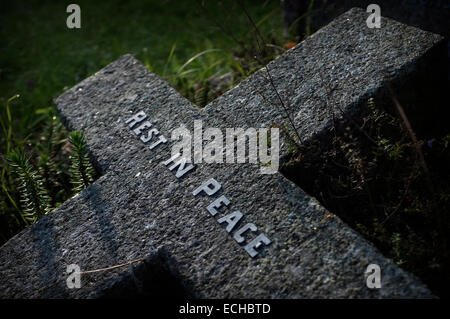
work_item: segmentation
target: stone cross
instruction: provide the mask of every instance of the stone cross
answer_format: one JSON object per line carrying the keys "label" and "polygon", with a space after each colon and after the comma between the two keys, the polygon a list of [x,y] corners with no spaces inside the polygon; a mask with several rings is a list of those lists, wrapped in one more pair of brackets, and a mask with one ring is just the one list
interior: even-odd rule
{"label": "stone cross", "polygon": [[[267,77],[267,68],[278,91],[290,93],[286,97],[293,110],[292,117],[303,143],[327,132],[333,117],[342,117],[342,112],[325,108],[327,95],[338,102],[344,114],[357,115],[363,102],[369,97],[382,94],[384,77],[388,71],[394,83],[400,83],[420,67],[424,67],[442,44],[442,37],[383,18],[381,29],[369,29],[366,24],[367,13],[360,9],[351,9],[301,43],[278,58],[202,109],[198,109],[130,55],[123,56],[61,95],[55,102],[67,129],[84,132],[90,152],[102,176],[86,189],[8,241],[0,250],[0,296],[19,298],[75,298],[121,296],[138,291],[152,294],[185,295],[201,298],[305,298],[430,297],[431,293],[417,278],[403,270],[311,197],[279,173],[262,175],[257,164],[189,164],[171,156],[171,132],[182,124],[191,131],[196,120],[202,120],[203,127],[235,128],[268,127],[286,121],[283,109],[277,103],[276,93]],[[147,259],[130,267],[121,267],[81,275],[81,288],[68,288],[67,265],[76,264],[84,271],[120,265],[139,258]],[[381,288],[369,288],[365,273],[369,264],[378,264],[381,270]],[[280,159],[287,157],[286,138],[281,136]],[[323,80],[334,89],[327,93]]]}

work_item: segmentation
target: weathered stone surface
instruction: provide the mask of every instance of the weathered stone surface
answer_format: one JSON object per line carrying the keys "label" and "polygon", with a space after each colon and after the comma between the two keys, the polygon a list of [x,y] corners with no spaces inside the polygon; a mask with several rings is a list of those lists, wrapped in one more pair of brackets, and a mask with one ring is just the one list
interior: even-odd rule
{"label": "weathered stone surface", "polygon": [[[36,223],[7,242],[0,250],[0,297],[98,297],[130,276],[127,268],[121,268],[82,276],[82,289],[66,288],[66,265],[79,264],[82,270],[96,269],[123,263],[137,258],[157,255],[188,293],[196,297],[301,298],[431,297],[430,292],[418,279],[401,269],[336,217],[330,215],[320,204],[280,174],[261,175],[258,166],[250,164],[201,164],[179,180],[162,162],[170,158],[171,142],[151,150],[136,137],[124,121],[143,109],[162,134],[169,138],[170,132],[181,124],[192,130],[194,120],[202,118],[204,127],[270,127],[273,123],[284,121],[284,115],[279,106],[266,104],[258,92],[262,91],[269,101],[276,101],[274,92],[261,70],[201,110],[194,107],[165,82],[150,72],[130,55],[125,55],[57,98],[56,104],[68,128],[84,131],[92,155],[103,176],[79,195],[69,200]],[[384,28],[376,30],[366,28],[366,15],[361,9],[352,9],[302,43],[268,65],[278,91],[289,91],[289,104],[293,107],[296,124],[304,141],[322,133],[331,121],[332,114],[324,108],[325,90],[321,85],[320,72],[334,89],[332,93],[346,113],[357,113],[359,102],[381,90],[386,70],[398,81],[414,72],[415,68],[426,63],[428,54],[442,43],[442,37],[386,19]],[[206,210],[207,206],[222,194],[231,201],[227,213],[239,209],[245,216],[242,224],[252,222],[273,241],[253,260],[244,250]],[[380,264],[382,271],[382,288],[373,290],[366,288],[364,272],[369,263]],[[221,191],[210,197],[205,195],[193,196],[192,191],[209,178],[215,178],[222,186]],[[283,140],[282,157],[287,153]]]}
{"label": "weathered stone surface", "polygon": [[[448,1],[418,0],[400,0],[396,1],[384,0],[379,0],[375,3],[380,6],[382,17],[387,17],[408,25],[414,26],[419,28],[425,30],[442,35],[448,39],[450,34],[448,23],[450,19],[450,4]],[[370,0],[336,0],[332,1],[320,0],[314,1],[314,6],[310,21],[313,30],[325,25],[341,14],[353,7],[359,7],[365,10],[368,6],[375,2]],[[290,26],[293,22],[306,12],[310,1],[284,0],[284,22],[286,26]],[[305,23],[299,25],[299,33],[305,33]],[[298,5],[299,1],[303,5]]]}

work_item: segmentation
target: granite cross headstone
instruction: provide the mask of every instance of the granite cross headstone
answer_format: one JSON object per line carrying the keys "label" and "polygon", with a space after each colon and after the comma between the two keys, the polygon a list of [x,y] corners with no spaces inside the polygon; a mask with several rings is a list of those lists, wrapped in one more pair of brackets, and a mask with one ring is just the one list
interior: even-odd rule
{"label": "granite cross headstone", "polygon": [[[189,294],[201,298],[232,297],[262,298],[369,297],[430,297],[431,293],[417,278],[403,270],[335,216],[331,216],[318,202],[280,174],[261,174],[257,164],[183,164],[172,158],[170,133],[181,125],[192,130],[195,120],[202,120],[203,126],[225,128],[270,127],[275,122],[286,121],[281,106],[265,101],[259,92],[263,92],[268,101],[276,101],[276,94],[263,68],[202,109],[198,109],[131,56],[126,54],[55,99],[57,107],[68,129],[84,131],[90,152],[102,176],[89,187],[8,241],[0,250],[0,297],[99,297],[129,276],[128,268],[117,268],[81,276],[81,288],[68,289],[66,265],[78,264],[82,271],[122,264],[137,258],[152,256],[154,263],[166,269]],[[383,79],[387,71],[399,83],[421,66],[425,66],[443,43],[440,36],[384,18],[382,29],[369,29],[366,25],[367,14],[362,9],[351,9],[267,66],[277,90],[290,92],[288,104],[294,106],[293,119],[302,139],[307,141],[327,131],[333,117],[343,116],[336,110],[333,116],[324,106],[327,93],[318,70],[333,87],[332,94],[346,114],[357,114],[362,101],[383,91]],[[366,285],[365,270],[370,263],[381,267],[381,289],[371,289]],[[236,211],[243,213],[238,223],[223,217]],[[280,157],[287,156],[285,140],[282,136]]]}

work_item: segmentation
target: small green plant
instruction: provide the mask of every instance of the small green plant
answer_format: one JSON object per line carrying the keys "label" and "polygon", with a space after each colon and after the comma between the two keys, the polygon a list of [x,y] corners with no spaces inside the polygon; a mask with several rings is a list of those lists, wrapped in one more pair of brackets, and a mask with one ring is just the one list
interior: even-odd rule
{"label": "small green plant", "polygon": [[84,139],[84,135],[80,132],[74,131],[69,134],[69,141],[72,147],[72,152],[70,156],[71,161],[71,165],[69,169],[71,176],[71,182],[74,187],[74,191],[77,193],[81,191],[92,183],[94,179],[94,170],[90,162],[86,149],[86,144]]}
{"label": "small green plant", "polygon": [[404,262],[401,258],[402,255],[401,250],[401,239],[402,241],[401,234],[399,233],[393,233],[391,237],[391,241],[393,253],[396,263],[399,265],[403,264]]}
{"label": "small green plant", "polygon": [[56,208],[69,197],[72,192],[72,188],[70,182],[70,176],[68,170],[69,163],[68,152],[69,148],[64,146],[68,144],[67,137],[68,133],[53,110],[49,112],[48,119],[43,129],[43,131],[35,148],[36,152],[39,156],[37,160],[38,169],[44,180],[44,185],[48,191],[51,201],[52,207]]}
{"label": "small green plant", "polygon": [[[5,150],[11,149],[6,153],[5,160],[0,162],[2,173],[0,199],[0,224],[1,228],[0,239],[2,243],[25,227],[34,223],[52,209],[57,207],[75,192],[79,192],[94,180],[94,171],[87,155],[83,134],[76,132],[71,132],[69,139],[72,150],[68,149],[67,132],[63,127],[53,110],[48,113],[49,119],[43,130],[47,131],[40,135],[39,141],[33,145],[26,143],[26,139],[17,139],[11,134],[5,134],[0,137],[11,140],[8,148],[4,143]],[[7,128],[8,123],[12,123],[12,118],[8,109],[10,100],[7,105],[8,121],[4,121],[2,116],[2,126],[4,132],[14,131]],[[27,157],[24,146],[31,147],[31,153],[36,155],[31,158]]]}
{"label": "small green plant", "polygon": [[23,214],[24,219],[29,223],[33,223],[40,217],[41,217],[50,211],[49,201],[49,197],[47,192],[43,185],[43,180],[40,174],[35,169],[29,161],[22,148],[16,148],[7,154],[7,161],[10,166],[17,175],[19,180],[18,187],[20,192],[22,205],[24,213]]}

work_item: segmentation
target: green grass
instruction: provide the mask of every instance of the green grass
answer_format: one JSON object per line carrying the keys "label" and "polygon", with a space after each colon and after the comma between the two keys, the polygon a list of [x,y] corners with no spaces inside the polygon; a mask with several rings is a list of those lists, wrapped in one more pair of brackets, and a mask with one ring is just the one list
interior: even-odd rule
{"label": "green grass", "polygon": [[[52,104],[52,99],[62,92],[64,88],[69,88],[125,53],[132,53],[158,75],[166,75],[172,71],[170,68],[182,65],[190,58],[207,49],[217,49],[205,54],[189,65],[189,69],[197,68],[204,73],[206,62],[211,68],[201,76],[202,78],[218,73],[225,73],[233,69],[231,54],[237,44],[211,21],[218,20],[243,42],[250,41],[245,16],[236,9],[233,1],[225,1],[230,9],[230,17],[226,17],[218,5],[208,5],[209,18],[196,1],[116,1],[77,1],[81,8],[82,29],[67,29],[66,24],[66,6],[69,2],[18,1],[10,8],[1,10],[2,20],[0,50],[0,95],[5,98],[20,93],[23,114],[16,114],[23,122],[20,126],[33,126],[39,123],[39,117],[29,111],[46,108]],[[281,29],[281,14],[277,1],[270,1],[264,6],[258,1],[246,1],[249,9],[257,22],[269,15],[276,19],[266,19],[259,27],[270,32]],[[167,63],[170,52],[175,47],[171,60]],[[170,78],[172,84],[176,79]]]}
{"label": "green grass", "polygon": [[[4,105],[6,99],[16,94],[21,94],[12,109],[14,134],[23,138],[29,132],[39,131],[52,104],[53,98],[125,53],[132,53],[153,71],[166,79],[175,87],[182,88],[181,80],[190,81],[183,86],[192,87],[192,81],[203,81],[209,77],[237,70],[246,75],[233,56],[237,46],[213,21],[218,20],[234,37],[251,46],[253,41],[248,31],[246,18],[236,7],[233,1],[224,1],[224,5],[229,8],[229,12],[223,13],[219,5],[207,5],[204,11],[196,1],[113,1],[77,1],[81,8],[81,29],[67,29],[66,24],[66,6],[71,2],[59,1],[15,1],[9,5],[1,3],[0,49],[0,96]],[[261,22],[259,26],[268,37],[276,37],[281,31],[281,12],[278,1],[245,1],[255,20]],[[203,54],[180,70],[184,63],[199,53]]]}

